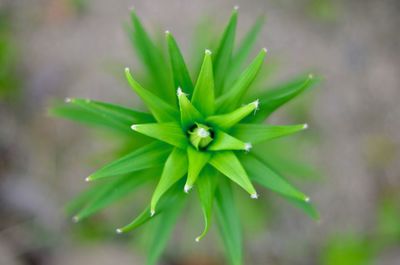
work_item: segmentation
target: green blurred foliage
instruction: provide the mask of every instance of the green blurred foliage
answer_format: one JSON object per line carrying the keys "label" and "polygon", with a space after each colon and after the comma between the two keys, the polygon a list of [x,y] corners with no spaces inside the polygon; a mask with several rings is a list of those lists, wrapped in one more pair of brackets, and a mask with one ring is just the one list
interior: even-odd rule
{"label": "green blurred foliage", "polygon": [[386,250],[392,247],[398,246],[400,242],[400,212],[399,197],[398,192],[393,194],[385,194],[378,204],[376,226],[370,231],[357,234],[351,233],[338,234],[329,239],[326,243],[321,254],[321,261],[322,265],[360,265],[377,264],[376,261],[381,254]]}
{"label": "green blurred foliage", "polygon": [[0,100],[12,100],[16,98],[18,94],[21,84],[21,79],[18,73],[18,50],[16,42],[14,38],[13,33],[11,27],[12,24],[10,14],[7,9],[0,10]]}

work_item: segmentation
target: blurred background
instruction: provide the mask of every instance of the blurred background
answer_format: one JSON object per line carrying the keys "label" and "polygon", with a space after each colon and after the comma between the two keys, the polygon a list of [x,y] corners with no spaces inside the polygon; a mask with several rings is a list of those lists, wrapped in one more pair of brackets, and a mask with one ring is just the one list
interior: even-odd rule
{"label": "blurred background", "polygon": [[[301,176],[287,176],[311,197],[321,213],[321,221],[316,223],[281,200],[259,201],[268,205],[256,221],[244,211],[246,264],[293,265],[344,265],[367,264],[391,265],[400,264],[400,33],[400,2],[396,0],[254,0],[250,1],[204,0],[137,1],[127,0],[0,0],[0,265],[144,264],[143,251],[128,238],[115,236],[114,228],[121,223],[116,209],[107,210],[83,224],[74,225],[64,213],[64,205],[87,185],[83,179],[104,161],[109,161],[115,142],[100,133],[70,122],[47,117],[47,108],[53,100],[69,96],[85,97],[133,106],[139,105],[139,101],[122,79],[122,67],[135,65],[136,59],[122,25],[129,21],[129,7],[134,6],[145,25],[155,33],[168,29],[176,36],[185,55],[189,55],[191,41],[199,24],[209,23],[221,32],[234,5],[240,5],[238,36],[242,36],[258,15],[266,14],[266,23],[257,48],[269,47],[267,74],[278,80],[312,69],[324,77],[323,83],[274,115],[269,122],[279,124],[309,122],[310,130],[301,137],[301,157],[316,167],[312,170],[304,165]],[[216,237],[211,235],[198,245],[185,237],[185,231],[177,228],[161,265],[202,265],[223,264],[221,251],[213,243]],[[206,31],[204,38],[210,37]]]}

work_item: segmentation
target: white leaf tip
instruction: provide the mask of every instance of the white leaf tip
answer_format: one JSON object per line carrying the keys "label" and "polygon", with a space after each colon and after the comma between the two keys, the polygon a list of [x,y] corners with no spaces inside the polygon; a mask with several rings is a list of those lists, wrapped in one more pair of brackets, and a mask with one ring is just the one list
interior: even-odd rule
{"label": "white leaf tip", "polygon": [[119,228],[115,230],[117,234],[122,234],[123,232],[123,230]]}
{"label": "white leaf tip", "polygon": [[72,220],[74,223],[78,223],[80,220],[78,216],[74,216],[73,215]]}
{"label": "white leaf tip", "polygon": [[262,50],[266,53],[268,52],[268,48],[264,47]]}
{"label": "white leaf tip", "polygon": [[314,76],[311,72],[308,76],[309,79],[313,79],[314,77]]}
{"label": "white leaf tip", "polygon": [[150,216],[153,217],[155,214],[155,210],[151,210],[150,212]]}
{"label": "white leaf tip", "polygon": [[254,193],[249,196],[253,199],[258,199],[259,195],[256,193]]}
{"label": "white leaf tip", "polygon": [[252,144],[248,142],[249,143],[245,143],[244,148],[246,152],[249,152],[253,146],[252,145]]}
{"label": "white leaf tip", "polygon": [[206,129],[202,128],[199,128],[197,132],[198,136],[202,138],[206,138],[206,137],[210,136],[210,131],[209,133]]}
{"label": "white leaf tip", "polygon": [[135,131],[137,130],[137,126],[139,126],[137,124],[133,124],[133,126],[132,124],[130,128]]}
{"label": "white leaf tip", "polygon": [[311,201],[310,197],[306,197],[304,200],[306,201],[304,202],[308,202],[307,203]]}
{"label": "white leaf tip", "polygon": [[85,182],[90,182],[92,179],[90,177],[86,177],[85,180]]}
{"label": "white leaf tip", "polygon": [[72,99],[68,97],[66,97],[64,101],[66,102],[64,103],[68,103],[72,102]]}
{"label": "white leaf tip", "polygon": [[183,95],[186,95],[179,86],[177,89],[177,96],[179,97]]}
{"label": "white leaf tip", "polygon": [[170,31],[169,30],[165,30],[165,34],[168,35],[170,35]]}
{"label": "white leaf tip", "polygon": [[208,49],[206,49],[205,52],[206,55],[210,55],[213,53]]}
{"label": "white leaf tip", "polygon": [[200,239],[200,237],[196,237],[195,239],[195,243],[196,241],[197,243],[200,242],[201,237]]}
{"label": "white leaf tip", "polygon": [[185,184],[184,188],[184,192],[186,193],[190,193],[189,192],[192,188],[192,186],[190,185]]}
{"label": "white leaf tip", "polygon": [[236,11],[239,9],[239,5],[236,5],[232,8]]}
{"label": "white leaf tip", "polygon": [[304,124],[303,127],[303,129],[307,129],[309,127],[308,124]]}
{"label": "white leaf tip", "polygon": [[259,99],[258,99],[254,101],[250,104],[253,104],[255,108],[255,110],[258,110],[259,109],[260,101]]}

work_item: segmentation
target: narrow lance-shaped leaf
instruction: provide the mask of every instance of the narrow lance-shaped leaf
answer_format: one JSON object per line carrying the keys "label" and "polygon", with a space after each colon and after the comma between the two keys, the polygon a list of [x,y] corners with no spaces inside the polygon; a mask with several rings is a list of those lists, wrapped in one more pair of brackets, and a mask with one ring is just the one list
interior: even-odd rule
{"label": "narrow lance-shaped leaf", "polygon": [[[127,124],[135,122],[141,122],[139,123],[150,122],[155,121],[152,115],[148,113],[141,112],[117,105],[99,101],[94,100],[90,100],[80,99],[81,104],[85,104],[94,108],[98,112],[102,115],[108,116],[114,119],[118,119]],[[70,102],[72,103],[79,99],[71,99]]]}
{"label": "narrow lance-shaped leaf", "polygon": [[267,50],[264,48],[244,71],[230,89],[222,96],[217,100],[217,106],[219,113],[223,112],[230,111],[236,107],[241,101],[260,70],[264,60]]}
{"label": "narrow lance-shaped leaf", "polygon": [[206,121],[222,129],[228,129],[235,125],[247,116],[252,113],[254,113],[258,110],[259,104],[259,100],[255,100],[257,101],[252,102],[237,109],[229,113],[212,116],[208,117]]}
{"label": "narrow lance-shaped leaf", "polygon": [[97,212],[110,204],[120,199],[141,185],[150,180],[149,176],[149,172],[140,172],[133,175],[124,176],[109,184],[105,188],[101,193],[97,194],[93,199],[89,201],[87,205],[73,217],[73,221],[77,222]]}
{"label": "narrow lance-shaped leaf", "polygon": [[149,168],[156,167],[162,165],[165,161],[167,157],[169,152],[171,151],[171,147],[159,142],[155,142],[139,148],[128,154],[127,155],[112,162],[90,175],[86,180],[89,181],[100,179],[112,176],[120,175]]}
{"label": "narrow lance-shaped leaf", "polygon": [[228,183],[224,182],[221,186],[220,184],[216,194],[216,215],[220,234],[225,247],[225,253],[231,265],[243,265],[242,240],[241,227],[240,223],[240,219],[236,210],[236,206],[234,200],[231,187]]}
{"label": "narrow lance-shaped leaf", "polygon": [[184,94],[180,88],[178,88],[177,93],[179,103],[181,120],[182,128],[185,130],[189,129],[189,126],[193,126],[196,122],[200,122],[204,120],[203,116],[202,115],[192,104],[188,99],[185,93]]}
{"label": "narrow lance-shaped leaf", "polygon": [[317,78],[310,74],[297,78],[293,81],[287,83],[281,84],[276,87],[269,90],[257,96],[260,100],[263,107],[253,120],[254,122],[261,121],[265,119],[277,109],[281,106],[297,96],[303,92],[309,89],[319,82],[321,78]]}
{"label": "narrow lance-shaped leaf", "polygon": [[178,148],[174,148],[167,160],[163,169],[161,177],[153,194],[151,201],[151,207],[150,211],[151,215],[154,215],[158,201],[168,189],[187,173],[188,167],[188,163],[186,155],[186,152]]}
{"label": "narrow lance-shaped leaf", "polygon": [[204,166],[206,165],[209,160],[211,156],[212,155],[208,152],[199,151],[195,150],[192,146],[188,145],[187,149],[188,163],[188,175],[186,183],[184,188],[185,192],[187,192],[191,189]]}
{"label": "narrow lance-shaped leaf", "polygon": [[270,189],[281,194],[300,200],[307,201],[310,199],[306,195],[292,186],[287,181],[272,170],[265,164],[259,160],[252,154],[251,154],[241,156],[241,161],[251,177],[251,178]]}
{"label": "narrow lance-shaped leaf", "polygon": [[181,213],[186,201],[185,195],[184,197],[182,193],[177,198],[174,203],[169,205],[160,215],[155,221],[155,222],[149,231],[149,241],[150,243],[148,248],[147,259],[146,265],[155,265],[159,259],[166,246],[167,242],[170,237],[173,228],[176,223],[180,213]]}
{"label": "narrow lance-shaped leaf", "polygon": [[[92,199],[96,197],[106,189],[108,183],[98,183],[94,185],[93,185],[82,192],[77,196],[75,197],[70,201],[68,203],[65,207],[65,211],[67,215],[71,215],[75,214],[80,210],[86,206],[91,200]],[[114,179],[113,179],[113,181],[118,181]]]}
{"label": "narrow lance-shaped leaf", "polygon": [[319,217],[318,213],[311,204],[308,196],[307,196],[287,182],[284,178],[279,175],[267,165],[253,155],[250,154],[245,156],[241,156],[241,160],[243,161],[243,164],[251,177],[251,179],[257,182],[263,186],[284,196],[290,202],[294,204],[298,207],[303,209],[309,216],[317,220]]}
{"label": "narrow lance-shaped leaf", "polygon": [[238,159],[235,154],[231,151],[223,151],[214,153],[209,163],[220,172],[230,179],[236,183],[250,194],[252,198],[257,199],[258,195],[251,182],[246,172]]}
{"label": "narrow lance-shaped leaf", "polygon": [[216,80],[215,79],[216,94],[219,95],[224,92],[224,83],[231,59],[234,46],[235,37],[237,21],[238,13],[238,9],[236,6],[233,11],[229,21],[225,29],[222,37],[219,44],[215,58],[214,63],[215,74]]}
{"label": "narrow lance-shaped leaf", "polygon": [[187,138],[183,132],[181,127],[178,123],[174,122],[170,122],[166,123],[159,123],[137,124],[131,125],[131,129],[135,131],[145,135],[159,140],[180,148],[186,148],[187,144]]}
{"label": "narrow lance-shaped leaf", "polygon": [[301,209],[304,212],[311,218],[318,221],[319,219],[320,221],[320,215],[318,211],[314,206],[312,203],[304,201],[294,199],[291,197],[283,196],[285,199],[297,208]]}
{"label": "narrow lance-shaped leaf", "polygon": [[145,208],[133,221],[126,225],[120,228],[116,229],[117,234],[118,233],[126,233],[132,231],[137,228],[141,226],[154,218],[170,207],[175,204],[178,199],[181,199],[182,195],[180,192],[181,188],[181,185],[176,185],[168,191],[161,199],[158,206],[158,210],[155,214],[154,216],[150,216],[149,213],[150,209],[150,205]]}
{"label": "narrow lance-shaped leaf", "polygon": [[77,105],[71,104],[57,104],[49,110],[49,115],[52,116],[60,117],[68,119],[92,126],[106,129],[111,130],[118,133],[125,134],[130,134],[126,127],[119,123],[114,122],[116,121],[105,117],[99,113],[92,111]]}
{"label": "narrow lance-shaped leaf", "polygon": [[212,212],[216,186],[217,182],[217,178],[218,172],[208,166],[202,172],[197,182],[197,189],[201,204],[205,223],[203,232],[195,239],[197,243],[206,235],[209,229],[211,222]]}
{"label": "narrow lance-shaped leaf", "polygon": [[255,43],[265,21],[265,16],[260,16],[253,25],[240,43],[239,46],[232,57],[232,62],[230,66],[229,73],[227,79],[227,85],[232,84],[239,74],[240,69],[245,61],[248,57]]}
{"label": "narrow lance-shaped leaf", "polygon": [[174,38],[170,32],[166,30],[166,38],[168,46],[169,55],[173,73],[175,88],[179,87],[183,89],[183,91],[191,94],[193,91],[193,84],[183,57],[179,48]]}
{"label": "narrow lance-shaped leaf", "polygon": [[[63,106],[57,106],[50,109],[50,113],[59,116],[63,116],[67,118],[75,119],[79,121],[82,118],[81,115],[85,116],[84,112],[90,113],[89,116],[97,116],[104,122],[103,120],[107,120],[106,122],[114,124],[122,125],[126,131],[130,124],[137,122],[141,122],[141,123],[154,121],[154,118],[150,114],[133,110],[131,109],[109,103],[86,99],[72,98],[66,98],[64,106],[68,106],[72,106],[71,110],[72,109],[82,110],[82,112],[68,112],[68,107],[64,109],[58,108]],[[96,117],[94,117],[94,121],[97,121]]]}
{"label": "narrow lance-shaped leaf", "polygon": [[233,127],[231,131],[230,130],[231,135],[239,139],[253,143],[257,143],[277,138],[293,134],[303,130],[307,128],[307,124],[280,126],[260,124],[238,124]]}
{"label": "narrow lance-shaped leaf", "polygon": [[177,110],[157,96],[151,92],[145,89],[134,79],[130,73],[129,68],[125,68],[125,75],[131,87],[141,98],[157,120],[160,121],[169,121],[176,120],[178,116]]}
{"label": "narrow lance-shaped leaf", "polygon": [[192,104],[205,116],[213,115],[214,111],[214,82],[212,62],[211,55],[211,51],[207,50],[206,49],[203,62],[194,90],[193,95],[191,99]]}
{"label": "narrow lance-shaped leaf", "polygon": [[166,101],[170,103],[175,104],[174,89],[168,75],[169,71],[163,52],[153,41],[135,12],[133,8],[131,11],[131,19],[133,30],[129,28],[129,35],[134,46],[137,50],[137,54],[146,68],[148,74],[152,76],[153,83],[152,90],[153,93],[160,93]]}
{"label": "narrow lance-shaped leaf", "polygon": [[215,133],[215,138],[208,148],[206,149],[210,151],[232,150],[241,150],[248,151],[252,148],[252,144],[248,142],[244,142],[220,130],[216,130]]}

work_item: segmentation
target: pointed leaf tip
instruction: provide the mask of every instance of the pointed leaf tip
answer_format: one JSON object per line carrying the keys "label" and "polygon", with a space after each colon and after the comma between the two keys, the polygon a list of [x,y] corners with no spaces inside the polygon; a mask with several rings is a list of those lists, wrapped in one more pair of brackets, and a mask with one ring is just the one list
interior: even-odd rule
{"label": "pointed leaf tip", "polygon": [[72,222],[77,223],[81,220],[80,219],[78,216],[73,216],[72,218]]}
{"label": "pointed leaf tip", "polygon": [[115,230],[117,234],[122,234],[123,233],[122,229],[119,228]]}
{"label": "pointed leaf tip", "polygon": [[184,192],[186,193],[190,193],[189,192],[192,188],[192,186],[190,185],[185,184],[184,188]]}
{"label": "pointed leaf tip", "polygon": [[246,152],[249,152],[253,146],[252,145],[251,143],[245,143],[245,147],[244,147]]}
{"label": "pointed leaf tip", "polygon": [[252,193],[250,197],[253,199],[258,199],[259,197],[258,193],[253,193],[253,195]]}

